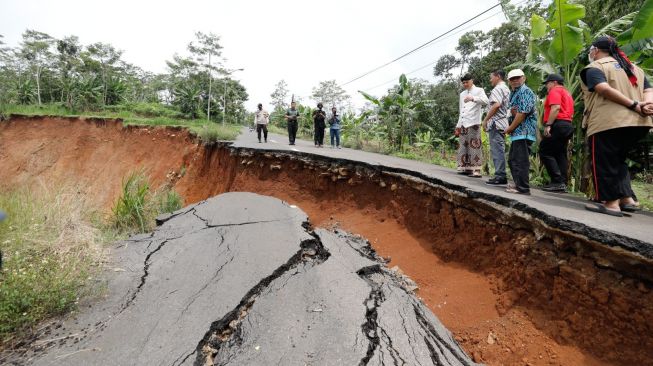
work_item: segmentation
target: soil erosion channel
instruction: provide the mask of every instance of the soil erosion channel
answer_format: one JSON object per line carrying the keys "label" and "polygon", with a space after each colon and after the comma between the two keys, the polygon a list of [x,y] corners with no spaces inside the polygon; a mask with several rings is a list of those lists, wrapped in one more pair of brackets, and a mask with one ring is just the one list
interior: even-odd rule
{"label": "soil erosion channel", "polygon": [[115,121],[12,116],[0,125],[0,184],[6,187],[45,187],[75,185],[81,194],[107,211],[119,193],[122,179],[132,171],[145,168],[154,186],[169,184],[191,204],[225,192],[240,191],[273,196],[300,207],[307,214],[314,228],[341,228],[367,238],[379,255],[392,258],[388,266],[397,266],[420,285],[417,293],[474,360],[492,365],[641,365],[653,363],[653,258],[618,245],[605,245],[600,234],[570,224],[561,229],[552,218],[496,196],[474,195],[440,181],[430,180],[416,172],[398,172],[388,168],[304,154],[237,148],[225,143],[199,145],[187,132],[177,129],[126,127]]}

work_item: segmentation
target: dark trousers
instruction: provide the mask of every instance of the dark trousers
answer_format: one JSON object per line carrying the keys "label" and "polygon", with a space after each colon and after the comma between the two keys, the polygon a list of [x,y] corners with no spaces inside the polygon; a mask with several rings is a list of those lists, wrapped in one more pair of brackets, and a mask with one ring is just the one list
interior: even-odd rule
{"label": "dark trousers", "polygon": [[296,143],[295,142],[296,136],[298,128],[298,122],[296,121],[288,121],[287,130],[288,128],[289,142],[292,144]]}
{"label": "dark trousers", "polygon": [[574,128],[571,122],[562,120],[556,120],[550,130],[551,136],[542,138],[539,147],[540,159],[546,168],[551,180],[551,184],[567,184],[567,175],[568,165],[567,150],[568,142],[571,138],[574,132]]}
{"label": "dark trousers", "polygon": [[509,165],[515,186],[518,191],[525,193],[530,191],[529,180],[530,163],[529,159],[532,149],[531,149],[533,141],[529,140],[523,139],[521,140],[512,141],[509,153]]}
{"label": "dark trousers", "polygon": [[[330,130],[330,134],[331,146],[335,146],[339,147],[340,143],[340,129],[335,129],[331,128]],[[334,141],[335,139],[335,143],[334,145]]]}
{"label": "dark trousers", "polygon": [[622,127],[608,130],[596,133],[588,138],[594,183],[597,201],[611,201],[627,197],[633,197],[634,195],[631,186],[630,176],[626,162],[627,154],[639,140],[646,136],[650,127]]}
{"label": "dark trousers", "polygon": [[322,146],[324,142],[325,132],[325,126],[315,125],[314,127],[315,131],[314,136],[314,141],[315,145],[317,145]]}
{"label": "dark trousers", "polygon": [[257,124],[257,128],[256,126],[258,140],[261,141],[261,131],[263,131],[265,141],[267,141],[268,132],[266,124]]}

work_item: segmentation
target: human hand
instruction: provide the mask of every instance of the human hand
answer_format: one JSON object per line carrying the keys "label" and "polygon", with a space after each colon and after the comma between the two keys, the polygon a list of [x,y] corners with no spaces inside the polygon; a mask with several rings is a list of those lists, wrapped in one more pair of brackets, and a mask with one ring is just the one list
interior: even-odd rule
{"label": "human hand", "polygon": [[640,102],[641,110],[642,114],[647,115],[653,115],[653,102],[642,102],[641,104]]}
{"label": "human hand", "polygon": [[460,128],[456,128],[454,132],[454,135],[458,137],[459,135],[460,137],[461,130]]}
{"label": "human hand", "polygon": [[474,97],[470,95],[468,95],[464,98],[464,102],[474,101]]}
{"label": "human hand", "polygon": [[543,133],[545,137],[551,137],[551,126],[547,125],[544,129],[544,133]]}
{"label": "human hand", "polygon": [[488,127],[487,125],[488,121],[486,120],[485,119],[482,123],[482,126],[483,130],[488,131]]}
{"label": "human hand", "polygon": [[506,131],[504,131],[506,135],[510,135],[514,130],[515,129],[511,127],[513,126],[509,126],[504,130]]}
{"label": "human hand", "polygon": [[515,106],[513,106],[510,110],[512,116],[515,116],[517,113],[517,107]]}

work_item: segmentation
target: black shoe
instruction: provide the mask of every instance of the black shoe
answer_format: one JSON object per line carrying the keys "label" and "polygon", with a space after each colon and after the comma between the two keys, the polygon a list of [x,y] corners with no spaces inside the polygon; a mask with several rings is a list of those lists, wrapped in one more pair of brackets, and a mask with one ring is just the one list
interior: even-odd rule
{"label": "black shoe", "polygon": [[267,143],[267,139],[265,139],[264,142]]}
{"label": "black shoe", "polygon": [[261,140],[259,138],[258,142],[261,143]]}
{"label": "black shoe", "polygon": [[566,192],[567,188],[565,184],[563,183],[554,183],[546,185],[541,189],[547,192]]}
{"label": "black shoe", "polygon": [[490,185],[498,186],[502,186],[507,185],[507,179],[502,179],[494,177],[485,182],[485,184]]}

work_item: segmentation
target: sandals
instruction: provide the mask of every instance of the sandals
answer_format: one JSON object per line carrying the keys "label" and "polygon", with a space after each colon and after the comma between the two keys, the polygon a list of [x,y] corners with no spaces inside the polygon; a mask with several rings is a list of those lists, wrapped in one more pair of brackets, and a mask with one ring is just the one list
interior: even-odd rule
{"label": "sandals", "polygon": [[607,208],[602,204],[587,204],[584,206],[586,210],[593,212],[600,213],[612,216],[619,217],[623,217],[624,213],[620,211],[612,210]]}
{"label": "sandals", "polygon": [[640,206],[636,204],[620,204],[620,208],[622,211],[629,212],[637,212],[642,210]]}

